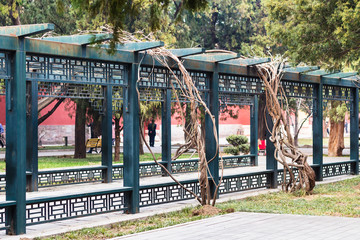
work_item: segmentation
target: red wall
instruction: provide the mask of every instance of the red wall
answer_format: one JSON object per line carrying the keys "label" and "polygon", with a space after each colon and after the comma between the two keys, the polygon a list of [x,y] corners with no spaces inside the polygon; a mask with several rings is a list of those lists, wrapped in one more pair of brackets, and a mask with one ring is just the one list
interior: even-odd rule
{"label": "red wall", "polygon": [[[75,116],[74,112],[70,112],[65,109],[66,103],[63,102],[53,114],[46,120],[41,125],[75,125]],[[250,125],[250,107],[241,108],[237,107],[233,107],[234,113],[236,110],[238,118],[236,119],[229,117],[229,114],[224,113],[220,114],[220,119],[219,124],[235,124]],[[5,97],[1,95],[0,100],[0,123],[6,125],[5,120],[6,122],[5,109]],[[42,111],[41,114],[45,114],[56,104],[54,102]],[[172,125],[176,125],[180,123],[179,122],[174,115],[171,120]],[[156,123],[159,125],[161,124],[161,120],[157,119]],[[74,116],[71,119],[70,115]]]}

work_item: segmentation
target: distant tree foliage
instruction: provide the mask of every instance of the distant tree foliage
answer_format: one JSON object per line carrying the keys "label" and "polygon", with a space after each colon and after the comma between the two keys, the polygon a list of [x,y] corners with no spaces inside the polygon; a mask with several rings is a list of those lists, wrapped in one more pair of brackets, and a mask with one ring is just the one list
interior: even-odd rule
{"label": "distant tree foliage", "polygon": [[360,33],[359,29],[360,17],[360,0],[264,0],[265,7],[268,11],[269,16],[269,20],[267,24],[268,33],[280,43],[284,45],[288,48],[287,55],[297,63],[304,62],[324,66],[330,69],[341,69],[345,66],[359,70],[360,62]]}
{"label": "distant tree foliage", "polygon": [[96,0],[92,1],[84,0],[71,0],[73,7],[79,11],[86,11],[89,15],[90,18],[101,17],[108,24],[114,28],[114,40],[117,41],[121,29],[126,29],[126,23],[130,22],[134,22],[137,18],[141,18],[141,16],[147,16],[148,20],[147,23],[152,31],[160,29],[162,19],[167,16],[175,6],[177,10],[175,17],[176,19],[183,10],[196,11],[202,10],[207,6],[208,2],[207,0],[184,0],[180,1],[160,0]]}

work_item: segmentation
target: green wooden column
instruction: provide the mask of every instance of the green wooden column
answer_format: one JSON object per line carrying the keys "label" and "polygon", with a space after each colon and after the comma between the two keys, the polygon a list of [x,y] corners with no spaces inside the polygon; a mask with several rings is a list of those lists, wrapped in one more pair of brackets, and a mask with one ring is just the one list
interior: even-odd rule
{"label": "green wooden column", "polygon": [[255,155],[251,160],[255,166],[258,166],[258,97],[256,94],[254,97],[253,104],[250,108],[250,153],[254,155]]}
{"label": "green wooden column", "polygon": [[106,168],[102,170],[102,172],[103,182],[108,183],[112,182],[112,87],[110,86],[106,86],[105,88],[104,86],[105,97],[103,105],[102,128],[102,166],[106,167]]}
{"label": "green wooden column", "polygon": [[[266,169],[272,171],[268,178],[269,188],[277,188],[278,184],[277,179],[278,171],[277,162],[274,156],[275,150],[274,144],[270,141],[270,138],[271,134],[267,129],[266,134]],[[266,112],[266,118],[268,129],[271,131],[273,127],[273,122],[270,115],[269,115],[267,111]]]}
{"label": "green wooden column", "polygon": [[171,89],[166,89],[164,95],[164,102],[162,102],[162,161],[165,162],[168,171],[170,172],[172,171],[171,160]]}
{"label": "green wooden column", "polygon": [[16,205],[6,209],[6,226],[10,226],[7,230],[7,234],[22,234],[26,232],[26,220],[25,216],[26,208],[26,96],[26,80],[25,76],[26,58],[26,54],[24,51],[24,38],[19,36],[18,41],[19,47],[11,57],[11,71],[13,78],[9,81],[7,91],[7,99],[11,99],[9,103],[7,103],[6,120],[7,125],[6,128],[7,131],[6,136],[7,147],[6,152],[6,200],[16,201]]}
{"label": "green wooden column", "polygon": [[124,186],[133,188],[131,192],[125,195],[125,203],[128,208],[128,213],[135,213],[139,212],[139,109],[138,98],[136,90],[137,81],[137,77],[139,65],[136,63],[130,65],[128,73],[128,86],[125,92],[124,103],[124,172]]}
{"label": "green wooden column", "polygon": [[350,121],[350,159],[352,160],[356,160],[356,161],[355,165],[354,163],[352,169],[352,174],[354,174],[358,175],[359,173],[359,138],[358,140],[359,132],[359,90],[356,86],[356,88],[351,88],[351,93],[353,101],[351,102]]}
{"label": "green wooden column", "polygon": [[[205,141],[206,159],[209,160],[215,157],[208,165],[211,174],[214,180],[217,185],[219,181],[219,162],[218,153],[216,153],[216,139],[219,140],[219,133],[215,139],[213,132],[213,128],[214,128],[211,117],[207,113],[205,116]],[[207,105],[213,115],[215,119],[215,123],[216,127],[218,134],[219,125],[219,75],[216,66],[216,70],[213,74],[209,82],[209,87],[210,91],[208,97]],[[214,183],[210,180],[211,188],[211,194],[214,195],[215,191],[215,187]]]}
{"label": "green wooden column", "polygon": [[316,181],[322,181],[323,179],[323,123],[323,90],[322,83],[318,84],[315,84],[313,90],[313,97],[314,95],[313,104],[313,164],[317,166],[314,169],[316,176]]}
{"label": "green wooden column", "polygon": [[27,108],[26,131],[26,161],[27,183],[27,191],[38,191],[38,81],[29,81],[25,84],[27,84]]}

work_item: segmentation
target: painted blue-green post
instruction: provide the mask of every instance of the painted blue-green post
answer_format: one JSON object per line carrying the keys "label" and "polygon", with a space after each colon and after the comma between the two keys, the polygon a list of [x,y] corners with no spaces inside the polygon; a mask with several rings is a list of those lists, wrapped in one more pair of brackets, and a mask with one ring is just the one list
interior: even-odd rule
{"label": "painted blue-green post", "polygon": [[[278,168],[277,166],[278,164],[274,156],[275,151],[275,147],[273,143],[273,142],[270,141],[271,134],[267,129],[266,134],[266,169],[272,171],[268,178],[269,188],[277,188],[278,184],[277,179],[278,172]],[[272,131],[273,126],[273,122],[271,117],[266,110],[266,117],[267,125],[269,130]]]}
{"label": "painted blue-green post", "polygon": [[358,140],[359,132],[359,90],[356,86],[356,88],[351,88],[351,92],[353,101],[351,102],[350,121],[350,159],[352,160],[356,160],[355,164],[353,164],[352,170],[352,174],[359,174],[359,138]]}
{"label": "painted blue-green post", "polygon": [[124,186],[133,188],[131,192],[125,195],[125,203],[128,208],[128,213],[135,213],[139,212],[139,109],[138,98],[136,89],[139,63],[134,63],[130,65],[128,73],[128,86],[125,92],[124,105],[124,174]]}
{"label": "painted blue-green post", "polygon": [[207,113],[205,116],[205,141],[206,159],[208,160],[213,159],[208,165],[210,173],[214,180],[214,182],[211,180],[209,181],[211,185],[211,191],[212,197],[215,193],[216,186],[219,182],[219,160],[218,155],[220,154],[216,152],[216,143],[219,139],[218,128],[219,130],[219,76],[218,71],[216,66],[216,69],[213,73],[212,78],[209,82],[209,92],[207,104],[209,109],[214,117],[215,122],[215,126],[217,130],[217,136],[214,136],[213,132],[214,128],[213,122],[211,118]]}
{"label": "painted blue-green post", "polygon": [[27,81],[27,107],[26,136],[27,140],[26,141],[26,171],[28,172],[27,177],[27,191],[38,191],[38,81]]}
{"label": "painted blue-green post", "polygon": [[313,97],[314,95],[313,104],[313,163],[316,167],[314,169],[316,176],[317,181],[323,181],[323,87],[322,83],[314,84],[313,91]]}
{"label": "painted blue-green post", "polygon": [[112,88],[111,86],[107,86],[103,88],[105,92],[105,97],[103,105],[102,128],[102,166],[105,166],[106,168],[102,170],[102,174],[103,182],[108,183],[112,182]]}
{"label": "painted blue-green post", "polygon": [[254,97],[253,104],[250,108],[250,153],[253,155],[255,155],[251,160],[253,164],[253,165],[258,166],[258,97],[256,94]]}
{"label": "painted blue-green post", "polygon": [[6,140],[7,144],[6,157],[6,200],[16,201],[16,205],[6,209],[6,218],[7,234],[22,234],[26,232],[26,156],[26,74],[25,70],[26,64],[26,54],[24,51],[24,38],[20,37],[18,40],[19,47],[11,57],[11,68],[12,78],[9,82],[6,95],[7,94],[11,96],[6,99],[10,99],[10,103],[7,103],[6,119],[7,129]]}
{"label": "painted blue-green post", "polygon": [[164,95],[164,100],[162,103],[162,161],[165,162],[168,171],[171,172],[172,168],[171,163],[171,89],[166,89]]}

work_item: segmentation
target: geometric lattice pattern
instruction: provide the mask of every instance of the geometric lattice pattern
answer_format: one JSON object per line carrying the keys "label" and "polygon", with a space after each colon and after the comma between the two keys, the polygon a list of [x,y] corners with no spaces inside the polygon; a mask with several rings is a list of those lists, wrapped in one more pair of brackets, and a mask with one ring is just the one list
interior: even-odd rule
{"label": "geometric lattice pattern", "polygon": [[228,178],[224,177],[221,185],[219,190],[221,194],[234,192],[252,189],[267,187],[267,173],[251,173],[251,175],[245,175],[233,177]]}
{"label": "geometric lattice pattern", "polygon": [[[182,82],[183,80],[181,72],[178,70],[174,70],[171,72],[165,68],[160,68],[148,66],[141,67],[140,74],[140,80],[138,84],[139,88],[172,88],[171,82],[176,89],[180,87],[173,74],[175,74],[178,79]],[[208,73],[189,71],[189,74],[198,90],[205,91],[209,89],[209,82],[210,78]]]}
{"label": "geometric lattice pattern", "polygon": [[193,172],[198,170],[198,159],[193,159],[191,160],[177,160],[172,162],[172,172],[175,173],[189,172]]}
{"label": "geometric lattice pattern", "polygon": [[219,92],[224,92],[243,93],[247,93],[258,94],[262,92],[263,88],[261,80],[258,78],[252,77],[248,77],[235,75],[231,75],[219,74]]}
{"label": "geometric lattice pattern", "polygon": [[6,183],[6,175],[5,174],[1,174],[0,177],[0,191],[5,191]]}
{"label": "geometric lattice pattern", "polygon": [[140,79],[141,79],[138,84],[139,87],[147,87],[162,88],[166,88],[167,86],[167,80],[168,70],[164,68],[146,67],[141,67],[140,74]]}
{"label": "geometric lattice pattern", "polygon": [[247,94],[239,94],[223,93],[219,93],[219,97],[220,107],[225,107],[228,105],[253,105],[253,96],[251,96]]}
{"label": "geometric lattice pattern", "polygon": [[4,230],[5,228],[5,208],[0,208],[0,230]]}
{"label": "geometric lattice pattern", "polygon": [[106,83],[124,85],[126,84],[125,77],[125,65],[120,64],[87,60],[79,60],[63,58],[51,56],[45,56],[27,55],[26,60],[26,77],[28,80],[47,81],[56,81],[84,83],[108,84]]}
{"label": "geometric lattice pattern", "polygon": [[308,98],[312,98],[313,94],[313,84],[307,83],[292,82],[286,81],[281,81],[282,85],[284,91],[286,96],[289,97]]}
{"label": "geometric lattice pattern", "polygon": [[352,101],[352,97],[351,90],[350,88],[337,86],[323,85],[323,99],[326,100],[335,100],[348,101]]}
{"label": "geometric lattice pattern", "polygon": [[[279,170],[278,173],[277,177],[277,181],[279,185],[283,183],[284,177],[283,179],[284,175],[284,171],[283,170]],[[293,172],[296,179],[298,176],[298,169],[295,169],[294,167]],[[290,176],[288,171],[287,170],[286,177],[286,178],[287,183],[290,179]]]}
{"label": "geometric lattice pattern", "polygon": [[8,55],[5,53],[1,53],[0,51],[0,79],[6,79],[10,78],[9,66],[9,62]]}
{"label": "geometric lattice pattern", "polygon": [[159,166],[155,163],[148,163],[144,164],[140,163],[139,172],[140,176],[151,176],[160,175],[162,174],[161,167]]}
{"label": "geometric lattice pattern", "polygon": [[39,187],[51,186],[58,185],[63,185],[77,183],[100,181],[102,180],[102,171],[103,170],[94,168],[95,169],[81,169],[63,170],[41,171],[38,175],[38,181]]}
{"label": "geometric lattice pattern", "polygon": [[38,97],[47,97],[66,98],[70,98],[93,99],[104,99],[104,90],[101,85],[89,85],[91,84],[83,85],[68,84],[53,82],[39,82],[38,87]]}
{"label": "geometric lattice pattern", "polygon": [[114,211],[121,210],[125,209],[124,204],[124,192],[116,192],[114,193],[96,193],[96,195],[80,197],[72,197],[68,199],[60,200],[51,200],[49,201],[39,200],[39,203],[31,203],[26,205],[26,220],[27,224],[32,224],[76,217],[89,215],[98,213],[102,213]]}
{"label": "geometric lattice pattern", "polygon": [[6,79],[9,79],[10,77],[10,75],[8,67],[9,66],[7,54],[3,53],[0,52],[0,95],[5,95],[6,93]]}
{"label": "geometric lattice pattern", "polygon": [[115,164],[117,165],[113,165],[112,175],[112,179],[116,180],[121,179],[123,179],[123,165],[121,164]]}
{"label": "geometric lattice pattern", "polygon": [[[193,195],[186,191],[177,184],[173,183],[170,185],[164,186],[164,184],[157,186],[153,186],[140,189],[140,206],[148,206],[163,203],[178,201],[188,199],[193,199],[194,197]],[[191,190],[196,194],[200,193],[199,192],[199,186],[198,181],[182,184],[187,188]]]}
{"label": "geometric lattice pattern", "polygon": [[329,164],[323,165],[323,178],[336,176],[343,175],[347,175],[351,174],[352,170],[352,163],[350,162],[346,163],[339,163]]}
{"label": "geometric lattice pattern", "polygon": [[152,88],[153,89],[145,88],[139,88],[140,97],[140,101],[148,102],[153,101],[160,102],[164,101],[164,92],[162,89]]}
{"label": "geometric lattice pattern", "polygon": [[[254,166],[254,162],[252,159],[255,157],[247,156],[225,156],[227,157],[222,157],[223,163],[224,168],[230,168],[241,167],[250,166]],[[220,158],[219,159],[220,161]]]}

